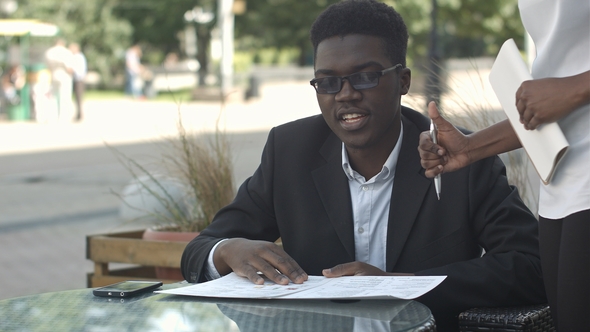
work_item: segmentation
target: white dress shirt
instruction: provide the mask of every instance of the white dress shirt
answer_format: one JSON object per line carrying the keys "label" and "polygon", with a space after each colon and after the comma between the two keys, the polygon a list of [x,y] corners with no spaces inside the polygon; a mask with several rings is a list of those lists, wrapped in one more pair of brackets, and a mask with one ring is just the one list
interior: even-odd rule
{"label": "white dress shirt", "polygon": [[355,261],[365,262],[385,271],[386,265],[386,248],[389,210],[396,166],[399,155],[403,133],[402,125],[397,143],[379,173],[368,180],[351,168],[344,143],[342,145],[342,167],[349,180],[349,185],[351,196],[354,223]]}

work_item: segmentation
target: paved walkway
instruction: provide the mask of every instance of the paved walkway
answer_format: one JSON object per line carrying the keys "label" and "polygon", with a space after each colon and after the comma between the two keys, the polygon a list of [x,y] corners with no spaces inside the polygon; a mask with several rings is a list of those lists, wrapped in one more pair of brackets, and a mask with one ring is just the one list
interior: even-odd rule
{"label": "paved walkway", "polygon": [[212,132],[218,122],[220,129],[230,132],[246,132],[265,130],[282,123],[306,116],[319,113],[313,88],[304,82],[287,82],[282,84],[262,85],[261,90],[261,97],[247,102],[231,99],[223,108],[219,102],[205,102],[183,101],[177,102],[142,101],[123,98],[112,100],[89,100],[85,102],[84,120],[79,123],[64,122],[46,123],[22,122],[0,122],[0,155],[4,154],[23,153],[94,146],[101,146],[105,143],[118,144],[143,142],[175,134],[179,113],[186,128],[195,132]]}
{"label": "paved walkway", "polygon": [[319,113],[313,90],[306,82],[287,82],[282,84],[262,85],[260,98],[245,102],[233,99],[222,108],[219,102],[182,102],[178,105],[172,102],[138,101],[127,99],[86,101],[84,119],[78,123],[0,122],[0,267],[0,299],[38,293],[86,287],[86,274],[93,269],[92,263],[85,258],[85,235],[143,228],[141,224],[126,222],[121,216],[121,200],[112,192],[119,192],[131,180],[131,176],[104,144],[107,143],[138,160],[153,162],[161,151],[158,146],[163,138],[175,136],[179,113],[187,130],[198,133],[214,131],[216,125],[227,132],[233,147],[236,183],[241,183],[257,167],[268,130],[273,126],[298,118]]}

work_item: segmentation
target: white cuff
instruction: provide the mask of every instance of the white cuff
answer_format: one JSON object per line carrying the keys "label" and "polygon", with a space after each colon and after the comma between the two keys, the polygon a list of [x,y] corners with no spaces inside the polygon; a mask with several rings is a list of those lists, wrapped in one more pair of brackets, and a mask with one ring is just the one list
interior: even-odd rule
{"label": "white cuff", "polygon": [[215,266],[213,261],[214,253],[218,245],[224,241],[229,240],[227,239],[222,239],[214,245],[214,247],[210,250],[207,262],[204,273],[205,277],[208,281],[216,279],[221,277],[221,276]]}

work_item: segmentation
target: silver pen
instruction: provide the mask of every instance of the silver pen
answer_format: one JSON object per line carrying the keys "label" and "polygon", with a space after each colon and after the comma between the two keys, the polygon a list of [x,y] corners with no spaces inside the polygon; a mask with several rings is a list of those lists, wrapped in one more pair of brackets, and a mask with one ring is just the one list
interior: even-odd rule
{"label": "silver pen", "polygon": [[[437,196],[438,200],[440,200],[441,186],[441,175],[439,174],[437,175],[436,175],[434,179],[435,189]],[[431,119],[430,129],[430,133],[433,143],[437,144],[437,129],[435,125]]]}

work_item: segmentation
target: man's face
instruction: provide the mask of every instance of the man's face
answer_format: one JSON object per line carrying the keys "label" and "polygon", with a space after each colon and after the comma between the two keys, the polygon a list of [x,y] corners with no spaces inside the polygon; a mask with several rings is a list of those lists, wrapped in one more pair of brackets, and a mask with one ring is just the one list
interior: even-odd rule
{"label": "man's face", "polygon": [[[380,77],[378,86],[356,91],[345,78],[341,91],[335,94],[317,94],[317,99],[322,113],[325,120],[334,133],[344,142],[348,150],[365,149],[392,149],[399,135],[400,125],[400,107],[401,95],[406,94],[410,84],[410,69],[396,69]],[[377,37],[356,34],[346,36],[342,38],[338,36],[323,40],[317,47],[315,67],[315,77],[344,76],[360,72],[376,72],[397,65],[389,60],[385,53],[381,39]]]}

